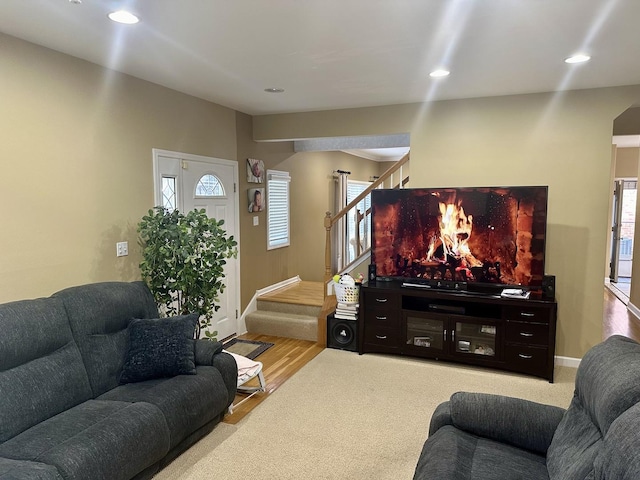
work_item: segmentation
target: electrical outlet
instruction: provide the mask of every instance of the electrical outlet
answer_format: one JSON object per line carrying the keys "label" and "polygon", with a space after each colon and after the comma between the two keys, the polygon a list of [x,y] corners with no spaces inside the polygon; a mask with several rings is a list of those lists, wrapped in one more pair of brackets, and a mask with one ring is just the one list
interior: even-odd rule
{"label": "electrical outlet", "polygon": [[253,226],[258,226],[259,224],[259,218],[258,216],[254,216],[253,219]]}
{"label": "electrical outlet", "polygon": [[128,242],[124,241],[125,242],[117,242],[116,245],[116,252],[118,257],[125,256],[129,255],[128,254]]}

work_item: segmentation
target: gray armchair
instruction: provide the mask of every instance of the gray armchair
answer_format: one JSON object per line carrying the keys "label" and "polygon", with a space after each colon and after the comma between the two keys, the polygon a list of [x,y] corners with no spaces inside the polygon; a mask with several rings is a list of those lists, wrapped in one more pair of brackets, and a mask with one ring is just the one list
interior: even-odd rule
{"label": "gray armchair", "polygon": [[585,356],[577,372],[575,393],[568,410],[524,400],[496,395],[459,392],[437,408],[432,416],[429,433],[416,467],[414,480],[463,480],[467,479],[500,480],[627,480],[640,479],[640,458],[637,454],[640,435],[640,345],[627,337],[615,336],[592,348]]}

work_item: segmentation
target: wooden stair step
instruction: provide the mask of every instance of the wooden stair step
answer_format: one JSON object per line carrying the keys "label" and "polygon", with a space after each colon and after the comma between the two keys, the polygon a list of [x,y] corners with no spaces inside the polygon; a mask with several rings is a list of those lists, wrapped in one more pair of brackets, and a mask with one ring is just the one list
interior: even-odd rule
{"label": "wooden stair step", "polygon": [[317,316],[303,315],[278,311],[258,310],[247,315],[246,322],[247,332],[253,334],[269,335],[304,340],[317,341],[318,328],[317,323]]}
{"label": "wooden stair step", "polygon": [[321,313],[322,306],[301,304],[297,303],[290,303],[282,302],[260,298],[257,299],[257,309],[263,311],[268,311],[285,313],[316,317]]}

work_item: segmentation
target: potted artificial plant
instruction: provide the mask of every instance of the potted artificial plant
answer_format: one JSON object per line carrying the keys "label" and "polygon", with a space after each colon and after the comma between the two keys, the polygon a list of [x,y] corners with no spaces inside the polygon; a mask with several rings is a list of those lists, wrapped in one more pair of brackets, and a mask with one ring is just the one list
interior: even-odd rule
{"label": "potted artificial plant", "polygon": [[224,291],[224,267],[227,258],[237,257],[237,243],[232,236],[227,237],[225,230],[221,228],[225,220],[216,220],[208,217],[204,209],[196,210],[183,214],[177,210],[170,211],[162,207],[155,207],[144,216],[138,225],[143,258],[140,267],[143,279],[154,296],[162,315],[169,315],[196,313],[200,315],[196,331],[196,338],[200,338],[202,332],[206,338],[216,340],[217,331],[211,331],[212,313],[220,308],[218,295]]}

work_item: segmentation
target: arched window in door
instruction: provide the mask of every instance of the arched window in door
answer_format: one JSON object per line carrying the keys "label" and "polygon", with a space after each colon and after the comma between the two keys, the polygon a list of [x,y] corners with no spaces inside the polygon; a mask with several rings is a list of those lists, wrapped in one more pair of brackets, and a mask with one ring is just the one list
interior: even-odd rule
{"label": "arched window in door", "polygon": [[225,193],[223,184],[217,176],[210,174],[204,174],[196,184],[195,192],[195,196],[200,198],[207,197],[223,197],[226,195]]}

